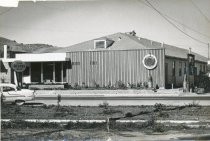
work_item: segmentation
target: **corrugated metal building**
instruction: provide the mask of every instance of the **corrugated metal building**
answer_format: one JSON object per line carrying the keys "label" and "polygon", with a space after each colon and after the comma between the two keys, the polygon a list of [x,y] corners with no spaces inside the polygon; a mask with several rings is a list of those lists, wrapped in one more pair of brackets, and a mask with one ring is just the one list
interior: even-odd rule
{"label": "corrugated metal building", "polygon": [[[68,77],[66,81],[72,84],[78,83],[80,85],[84,84],[89,86],[93,86],[97,84],[101,86],[106,86],[110,84],[114,86],[116,82],[121,81],[125,84],[136,84],[142,82],[148,82],[149,74],[152,76],[154,84],[158,84],[159,86],[164,87],[164,49],[140,49],[136,50],[125,50],[91,51],[67,52],[67,56],[71,61],[71,68],[67,70]],[[157,57],[157,61],[158,63],[156,68],[151,70],[146,69],[143,64],[142,59],[148,54],[152,54]]]}
{"label": "corrugated metal building", "polygon": [[[187,69],[187,55],[189,51],[184,49],[138,37],[135,35],[134,31],[129,33],[117,33],[77,44],[72,46],[59,49],[46,49],[39,50],[33,54],[18,54],[15,59],[25,61],[29,68],[27,73],[23,72],[23,82],[32,84],[37,83],[69,83],[71,86],[76,84],[83,85],[92,86],[96,84],[100,86],[114,85],[116,82],[120,81],[127,85],[128,84],[134,84],[147,82],[151,75],[153,82],[153,86],[157,85],[160,87],[171,86],[172,84],[175,86],[182,86],[184,76],[188,70]],[[191,53],[195,55],[195,75],[197,75],[201,72],[206,72],[207,58],[195,53]]]}

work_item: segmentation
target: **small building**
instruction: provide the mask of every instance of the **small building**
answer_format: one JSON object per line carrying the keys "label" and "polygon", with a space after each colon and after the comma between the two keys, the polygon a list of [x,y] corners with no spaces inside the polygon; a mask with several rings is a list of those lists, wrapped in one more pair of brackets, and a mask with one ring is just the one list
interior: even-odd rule
{"label": "small building", "polygon": [[14,72],[12,70],[10,64],[12,64],[7,62],[13,62],[15,59],[15,55],[18,54],[28,53],[29,52],[25,50],[18,46],[15,46],[11,47],[6,45],[1,48],[0,49],[0,82],[5,83],[9,83],[14,81]]}
{"label": "small building", "polygon": [[[97,85],[102,87],[110,85],[114,85],[118,82],[121,82],[125,84],[132,84],[136,85],[139,83],[143,83],[148,82],[148,79],[152,79],[153,86],[166,87],[164,88],[178,87],[182,87],[185,74],[188,72],[188,60],[187,58],[189,51],[181,48],[143,38],[137,37],[133,31],[129,33],[117,33],[99,38],[80,43],[72,46],[54,50],[49,49],[36,52],[33,53],[17,54],[15,60],[20,60],[26,63],[27,69],[23,72],[22,79],[23,83],[32,84],[51,84],[49,83],[60,84],[67,83],[71,85],[81,85],[92,86]],[[189,52],[195,56],[195,67],[191,71],[195,76],[202,72],[206,72],[207,68],[207,58],[196,53]],[[193,75],[189,74],[191,81],[195,81]]]}

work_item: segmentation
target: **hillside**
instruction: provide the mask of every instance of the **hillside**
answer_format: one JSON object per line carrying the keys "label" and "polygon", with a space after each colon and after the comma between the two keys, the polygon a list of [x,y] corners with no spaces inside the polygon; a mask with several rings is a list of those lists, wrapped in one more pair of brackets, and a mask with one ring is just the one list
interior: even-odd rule
{"label": "hillside", "polygon": [[4,56],[3,55],[3,47],[4,45],[8,45],[9,46],[8,50],[18,52],[26,52],[30,53],[37,52],[41,53],[48,52],[52,50],[56,50],[59,48],[51,45],[45,44],[27,44],[19,43],[14,40],[7,39],[2,37],[0,37],[0,57]]}

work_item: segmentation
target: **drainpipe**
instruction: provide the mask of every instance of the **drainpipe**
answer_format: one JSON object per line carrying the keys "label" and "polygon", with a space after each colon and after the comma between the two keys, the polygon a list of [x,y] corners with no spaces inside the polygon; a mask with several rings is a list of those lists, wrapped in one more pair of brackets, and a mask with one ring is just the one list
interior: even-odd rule
{"label": "drainpipe", "polygon": [[4,59],[7,59],[7,45],[4,45]]}

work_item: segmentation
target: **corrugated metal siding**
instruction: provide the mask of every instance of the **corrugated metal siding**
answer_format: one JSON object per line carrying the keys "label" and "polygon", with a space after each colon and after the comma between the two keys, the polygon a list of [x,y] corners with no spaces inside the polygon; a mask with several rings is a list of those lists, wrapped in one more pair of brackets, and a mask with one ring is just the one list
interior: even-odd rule
{"label": "corrugated metal siding", "polygon": [[70,58],[72,66],[67,71],[68,83],[73,85],[77,82],[81,86],[83,82],[86,85],[91,86],[95,83],[101,86],[107,86],[110,82],[113,86],[117,81],[121,81],[125,84],[129,83],[132,84],[136,84],[140,82],[148,82],[149,71],[143,65],[142,61],[145,55],[150,53],[156,56],[158,62],[157,66],[154,70],[150,70],[153,80],[154,85],[157,84],[161,87],[164,87],[165,83],[164,69],[165,61],[164,62],[165,56],[165,49],[142,49],[140,50],[135,50],[105,51],[92,51],[70,52],[67,53],[67,58]]}
{"label": "corrugated metal siding", "polygon": [[[187,59],[176,58],[170,57],[166,57],[165,61],[168,65],[168,78],[167,76],[168,80],[165,82],[169,82],[165,85],[169,85],[174,84],[175,86],[182,87],[184,78],[184,66],[185,68],[184,64],[185,62],[187,65]],[[198,76],[200,71],[205,72],[205,70],[203,69],[206,64],[205,62],[195,61],[195,66],[197,69],[197,74]],[[174,60],[175,62],[175,80],[173,80],[172,71],[173,69],[172,65]],[[180,69],[179,63],[182,63],[181,71],[182,73],[180,77],[179,75],[179,67]],[[190,76],[191,81],[194,79],[192,78],[194,77]],[[201,67],[202,69],[199,68]],[[188,71],[188,70],[185,70],[187,71]],[[186,68],[187,69],[189,68]]]}

